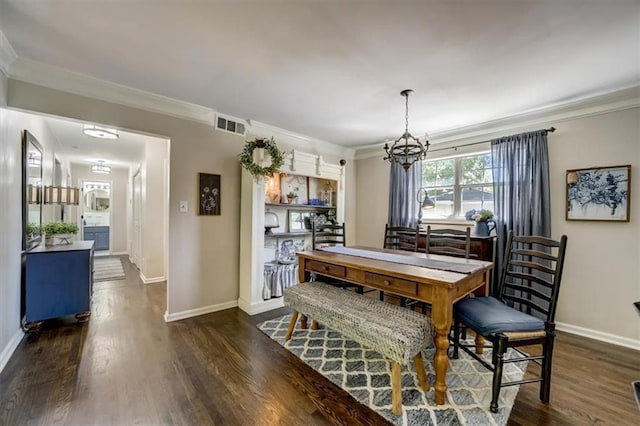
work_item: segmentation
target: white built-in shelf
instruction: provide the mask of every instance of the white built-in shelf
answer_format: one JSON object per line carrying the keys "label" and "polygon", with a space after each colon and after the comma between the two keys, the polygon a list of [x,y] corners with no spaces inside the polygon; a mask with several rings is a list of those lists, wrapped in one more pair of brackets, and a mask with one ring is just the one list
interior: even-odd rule
{"label": "white built-in shelf", "polygon": [[304,237],[312,234],[311,230],[304,232],[287,232],[279,233],[265,234],[264,237],[267,238],[271,238],[292,237]]}
{"label": "white built-in shelf", "polygon": [[332,206],[324,205],[326,206],[316,205],[295,204],[273,203],[265,203],[265,207],[273,207],[293,209],[301,209],[305,210],[314,209],[322,209],[327,210],[336,208],[336,206]]}

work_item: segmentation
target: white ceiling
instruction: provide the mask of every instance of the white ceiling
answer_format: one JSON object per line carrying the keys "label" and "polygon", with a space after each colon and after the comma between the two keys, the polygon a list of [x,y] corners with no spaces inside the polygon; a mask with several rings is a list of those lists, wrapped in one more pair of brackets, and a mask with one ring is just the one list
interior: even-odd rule
{"label": "white ceiling", "polygon": [[69,162],[86,166],[96,164],[98,160],[104,161],[106,165],[117,168],[128,168],[137,165],[144,157],[144,147],[147,142],[152,140],[157,141],[162,139],[118,130],[119,137],[113,140],[101,139],[85,135],[81,132],[85,124],[95,124],[93,123],[83,123],[50,117],[43,117],[59,144],[57,151]]}
{"label": "white ceiling", "polygon": [[342,145],[354,147],[397,138],[404,128],[404,102],[398,92],[411,87],[409,128],[415,135],[457,128],[640,84],[640,1],[586,1],[568,0],[542,1],[489,0],[483,1],[303,1],[96,0],[92,1],[52,0],[0,0],[0,26],[18,56],[207,107],[238,117],[258,121]]}

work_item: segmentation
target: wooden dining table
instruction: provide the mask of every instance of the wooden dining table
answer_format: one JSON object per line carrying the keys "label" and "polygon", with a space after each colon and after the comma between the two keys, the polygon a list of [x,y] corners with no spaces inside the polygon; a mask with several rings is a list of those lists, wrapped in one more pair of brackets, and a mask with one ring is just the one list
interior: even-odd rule
{"label": "wooden dining table", "polygon": [[[298,252],[299,282],[309,281],[311,272],[383,291],[392,294],[425,302],[431,305],[431,318],[436,334],[434,341],[436,350],[433,361],[435,373],[435,404],[444,404],[447,387],[445,379],[448,366],[449,331],[452,324],[454,303],[472,293],[483,296],[488,294],[492,262],[481,261],[447,256],[357,246],[343,247],[334,246],[312,251]],[[482,338],[478,336],[475,343],[483,343]]]}

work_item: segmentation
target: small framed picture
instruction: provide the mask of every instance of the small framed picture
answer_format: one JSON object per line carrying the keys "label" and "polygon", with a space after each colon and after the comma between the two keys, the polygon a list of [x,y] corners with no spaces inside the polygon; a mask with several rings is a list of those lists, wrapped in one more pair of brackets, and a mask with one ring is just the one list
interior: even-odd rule
{"label": "small framed picture", "polygon": [[288,229],[290,233],[305,232],[311,232],[311,225],[313,217],[313,211],[296,210],[290,209],[292,210],[288,210]]}
{"label": "small framed picture", "polygon": [[280,185],[281,183],[281,195],[285,198],[281,201],[291,204],[308,204],[308,177],[297,175],[281,175]]}
{"label": "small framed picture", "polygon": [[199,173],[199,215],[221,215],[221,207],[220,203],[221,199],[220,187],[221,175],[203,173]]}
{"label": "small framed picture", "polygon": [[609,221],[628,222],[630,214],[630,191],[631,165],[622,165],[624,166],[596,167],[582,169],[566,170],[566,220],[603,221]]}

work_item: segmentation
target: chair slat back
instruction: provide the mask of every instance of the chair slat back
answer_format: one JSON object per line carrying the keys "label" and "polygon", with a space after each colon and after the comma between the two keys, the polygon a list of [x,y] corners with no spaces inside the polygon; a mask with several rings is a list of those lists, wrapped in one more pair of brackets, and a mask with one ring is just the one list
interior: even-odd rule
{"label": "chair slat back", "polygon": [[386,249],[393,249],[417,252],[419,229],[418,225],[414,228],[408,227],[390,227],[387,223],[385,226],[385,234],[383,247]]}
{"label": "chair slat back", "polygon": [[466,258],[470,258],[470,227],[467,227],[466,230],[452,229],[434,229],[427,225],[425,248],[427,254],[439,254]]}
{"label": "chair slat back", "polygon": [[324,246],[346,246],[345,224],[343,223],[339,225],[327,224],[312,226],[312,249],[315,250]]}
{"label": "chair slat back", "polygon": [[515,236],[511,230],[508,236],[500,282],[497,293],[502,301],[511,304],[516,308],[529,313],[533,310],[538,312],[538,316],[543,316],[546,321],[554,322],[566,248],[567,238],[564,234],[559,241],[539,236]]}

